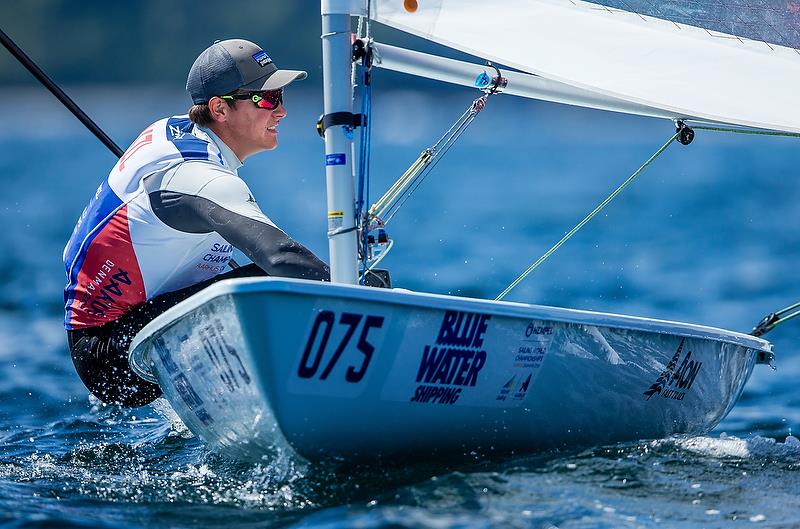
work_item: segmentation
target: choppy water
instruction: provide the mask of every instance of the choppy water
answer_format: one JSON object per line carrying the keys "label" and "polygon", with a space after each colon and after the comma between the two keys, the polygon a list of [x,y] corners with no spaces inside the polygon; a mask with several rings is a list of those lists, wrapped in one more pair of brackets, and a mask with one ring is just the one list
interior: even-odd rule
{"label": "choppy water", "polygon": [[[259,465],[241,465],[210,453],[171,417],[166,404],[127,411],[101,406],[89,399],[71,366],[62,329],[62,248],[85,201],[115,160],[46,94],[3,92],[0,125],[0,178],[5,194],[0,206],[2,260],[0,271],[0,523],[4,527],[392,527],[661,528],[666,527],[800,527],[800,442],[790,434],[800,430],[798,326],[790,322],[767,335],[776,344],[777,372],[758,365],[735,410],[707,437],[642,441],[575,452],[523,455],[498,461],[470,460],[455,468],[405,462],[382,468],[302,464],[287,457]],[[747,331],[765,314],[800,298],[796,264],[800,258],[799,140],[700,134],[689,148],[674,144],[633,186],[512,293],[508,299],[687,321]],[[399,287],[492,298],[577,222],[673,134],[669,123],[500,98],[490,106],[389,226],[397,245],[386,261]],[[318,253],[326,255],[322,145],[312,127],[322,103],[310,93],[288,93],[289,118],[281,126],[281,148],[250,160],[241,172],[272,219]],[[472,93],[387,91],[375,101],[373,189],[382,190],[461,113]],[[131,141],[145,124],[185,107],[184,95],[153,88],[122,91],[81,87],[70,92],[121,145]]]}

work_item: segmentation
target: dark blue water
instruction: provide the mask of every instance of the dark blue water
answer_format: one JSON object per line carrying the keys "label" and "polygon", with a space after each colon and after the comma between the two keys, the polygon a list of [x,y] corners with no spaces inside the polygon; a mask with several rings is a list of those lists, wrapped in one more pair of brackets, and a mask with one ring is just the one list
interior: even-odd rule
{"label": "dark blue water", "polygon": [[[62,247],[85,203],[115,159],[44,92],[4,90],[0,115],[0,180],[4,192],[0,208],[0,286],[0,526],[5,527],[278,527],[331,528],[448,527],[603,528],[800,527],[800,442],[791,435],[800,429],[800,364],[800,325],[790,322],[767,335],[775,343],[777,371],[758,365],[738,405],[715,431],[704,437],[649,440],[570,453],[529,454],[498,461],[473,460],[454,468],[403,461],[391,467],[312,465],[286,459],[245,466],[210,453],[172,417],[167,405],[122,411],[92,402],[72,369],[62,329]],[[636,183],[521,284],[507,299],[693,322],[747,332],[763,315],[800,299],[797,265],[800,260],[800,140],[700,133],[691,146],[673,145]],[[398,287],[493,298],[651,155],[674,132],[667,122],[573,109],[498,96],[388,226],[397,245],[385,261]],[[307,92],[287,93],[289,116],[280,128],[280,149],[251,158],[241,171],[268,216],[323,257],[327,254],[322,143],[312,127],[322,108],[314,86]],[[374,114],[373,190],[382,191],[459,116],[475,95],[467,91],[414,92],[379,85]],[[183,94],[151,87],[118,90],[81,87],[69,91],[121,145],[130,142],[147,123],[187,107]]]}

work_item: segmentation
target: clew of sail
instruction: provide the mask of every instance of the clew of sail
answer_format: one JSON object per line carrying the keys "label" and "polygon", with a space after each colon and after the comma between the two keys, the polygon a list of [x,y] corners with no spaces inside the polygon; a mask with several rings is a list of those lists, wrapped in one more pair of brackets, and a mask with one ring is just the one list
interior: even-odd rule
{"label": "clew of sail", "polygon": [[[371,18],[381,23],[494,62],[604,96],[658,109],[675,118],[692,118],[740,126],[800,133],[800,107],[795,99],[800,82],[800,5],[786,0],[776,0],[775,6],[747,7],[730,0],[722,0],[707,8],[696,2],[672,0],[656,3],[638,0],[601,4],[570,0],[506,0],[497,3],[480,0],[370,0]],[[612,7],[616,4],[635,7],[637,12]]]}

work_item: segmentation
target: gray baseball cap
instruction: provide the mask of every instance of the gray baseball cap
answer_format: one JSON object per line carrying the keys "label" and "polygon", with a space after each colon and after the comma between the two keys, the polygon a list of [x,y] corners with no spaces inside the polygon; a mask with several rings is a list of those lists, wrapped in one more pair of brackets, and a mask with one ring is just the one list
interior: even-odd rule
{"label": "gray baseball cap", "polygon": [[212,97],[225,95],[237,90],[253,91],[270,90],[281,88],[296,80],[306,79],[307,75],[306,71],[286,70],[279,70],[264,50],[252,42],[240,39],[232,39],[216,42],[200,54],[190,69],[186,86],[194,104],[207,103]]}

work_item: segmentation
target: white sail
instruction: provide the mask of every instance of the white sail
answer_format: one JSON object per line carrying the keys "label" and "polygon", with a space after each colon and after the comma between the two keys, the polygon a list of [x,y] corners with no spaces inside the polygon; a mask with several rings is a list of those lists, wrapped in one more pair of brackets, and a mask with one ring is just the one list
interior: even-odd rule
{"label": "white sail", "polygon": [[[506,0],[499,2],[471,0],[371,0],[371,17],[379,22],[480,57],[600,95],[662,110],[674,118],[693,117],[714,122],[800,133],[800,107],[795,100],[800,81],[800,51],[782,44],[797,46],[797,30],[791,25],[778,30],[774,24],[760,32],[756,30],[760,21],[748,14],[747,24],[731,26],[721,19],[709,22],[700,15],[675,18],[697,24],[693,25],[576,0]],[[778,37],[759,41],[718,31],[713,28],[727,29],[765,39],[771,30]]]}

